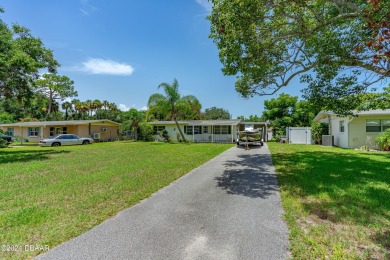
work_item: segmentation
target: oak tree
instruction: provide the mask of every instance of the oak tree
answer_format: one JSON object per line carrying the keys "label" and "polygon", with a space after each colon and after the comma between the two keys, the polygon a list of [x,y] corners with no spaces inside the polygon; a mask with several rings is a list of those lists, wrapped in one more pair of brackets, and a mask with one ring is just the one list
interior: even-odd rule
{"label": "oak tree", "polygon": [[356,97],[390,77],[390,0],[315,0],[311,1],[293,0],[212,0],[213,8],[208,18],[211,23],[211,36],[218,48],[224,74],[238,76],[235,86],[237,91],[244,97],[250,97],[256,95],[270,95],[282,88],[290,85],[296,78],[306,84],[305,97],[317,103],[321,107],[344,113],[356,106],[361,101]]}

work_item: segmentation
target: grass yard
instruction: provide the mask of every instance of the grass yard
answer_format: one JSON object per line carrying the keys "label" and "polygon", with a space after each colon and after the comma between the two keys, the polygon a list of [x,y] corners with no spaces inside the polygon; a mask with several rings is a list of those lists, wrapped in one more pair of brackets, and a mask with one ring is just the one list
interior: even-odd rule
{"label": "grass yard", "polygon": [[290,243],[292,254],[295,259],[390,259],[390,153],[370,152],[363,152],[338,148],[324,147],[316,145],[297,145],[273,143],[268,143],[277,172],[286,220],[290,230]]}
{"label": "grass yard", "polygon": [[53,247],[88,230],[122,210],[137,203],[191,170],[233,146],[221,144],[176,144],[154,143],[116,142],[112,143],[101,143],[90,145],[54,148],[28,147],[0,149],[0,259],[9,258],[30,258],[42,252],[41,248],[35,251],[31,250],[26,250],[25,245]]}

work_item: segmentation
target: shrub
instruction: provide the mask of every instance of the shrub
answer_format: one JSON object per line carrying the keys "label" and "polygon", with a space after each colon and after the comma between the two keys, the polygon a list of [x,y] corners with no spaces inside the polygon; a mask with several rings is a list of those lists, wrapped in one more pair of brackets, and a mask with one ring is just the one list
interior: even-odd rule
{"label": "shrub", "polygon": [[148,141],[152,141],[154,140],[153,133],[153,126],[145,122],[138,124],[139,135],[138,136],[138,140]]}
{"label": "shrub", "polygon": [[329,124],[327,123],[323,123],[313,122],[311,126],[311,137],[314,141],[315,139],[316,144],[321,144],[322,142],[322,135],[328,135],[329,133]]}
{"label": "shrub", "polygon": [[381,150],[390,150],[390,128],[387,129],[376,137],[375,140],[375,141]]}
{"label": "shrub", "polygon": [[163,129],[165,130],[159,132],[159,136],[163,138],[165,142],[171,142],[171,139],[169,135],[167,130]]}
{"label": "shrub", "polygon": [[0,138],[0,148],[4,148],[8,147],[8,145],[7,141],[3,140],[5,139]]}
{"label": "shrub", "polygon": [[[8,145],[7,141],[1,138],[0,139],[0,148],[6,148]],[[3,135],[3,130],[0,129],[0,135]]]}
{"label": "shrub", "polygon": [[279,142],[281,138],[281,137],[286,136],[285,130],[281,129],[277,129],[279,130],[275,130],[273,138],[274,138],[276,142]]}

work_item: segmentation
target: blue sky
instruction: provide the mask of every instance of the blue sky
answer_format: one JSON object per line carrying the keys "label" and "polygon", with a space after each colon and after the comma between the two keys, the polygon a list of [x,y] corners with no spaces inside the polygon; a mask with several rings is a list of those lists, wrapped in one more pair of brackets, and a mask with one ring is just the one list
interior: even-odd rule
{"label": "blue sky", "polygon": [[[150,94],[161,92],[157,88],[160,83],[165,82],[171,83],[177,77],[182,95],[195,95],[200,101],[204,109],[214,106],[228,109],[234,118],[240,115],[261,114],[263,110],[263,101],[272,97],[257,97],[246,100],[240,97],[234,88],[235,77],[224,76],[221,71],[222,66],[219,60],[216,46],[209,37],[209,23],[205,18],[212,8],[206,0],[119,0],[115,1],[97,0],[3,0],[0,4],[5,10],[5,14],[0,14],[1,19],[8,24],[17,23],[30,29],[33,35],[42,39],[46,47],[53,50],[55,57],[61,65],[58,73],[70,77],[75,83],[75,87],[79,94],[77,98],[81,100],[92,99],[106,100],[116,103],[123,111],[130,108],[145,109]],[[296,95],[302,94],[295,87],[283,92]]]}

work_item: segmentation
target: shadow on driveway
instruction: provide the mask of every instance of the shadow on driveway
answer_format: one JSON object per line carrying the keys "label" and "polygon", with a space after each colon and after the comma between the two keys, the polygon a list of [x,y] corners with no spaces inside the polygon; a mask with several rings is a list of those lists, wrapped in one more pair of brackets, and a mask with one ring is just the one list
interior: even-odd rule
{"label": "shadow on driveway", "polygon": [[271,158],[269,154],[261,154],[256,151],[256,154],[248,154],[238,155],[236,160],[227,161],[224,165],[226,168],[221,176],[215,178],[217,182],[217,186],[224,190],[229,194],[246,196],[252,198],[261,198],[266,199],[271,195],[278,191],[278,185]]}

